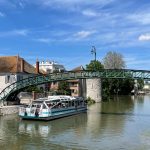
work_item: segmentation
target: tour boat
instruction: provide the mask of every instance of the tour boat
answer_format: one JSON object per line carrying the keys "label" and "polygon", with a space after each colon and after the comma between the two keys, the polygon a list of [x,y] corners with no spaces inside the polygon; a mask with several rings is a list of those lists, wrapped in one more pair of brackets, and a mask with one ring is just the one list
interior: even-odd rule
{"label": "tour boat", "polygon": [[33,101],[33,102],[26,106],[21,106],[19,109],[19,116],[23,119],[40,120],[51,120],[60,118],[68,116],[77,114],[82,112],[86,112],[87,108],[87,105],[85,100],[81,97],[63,96],[49,96],[46,98],[40,98]]}

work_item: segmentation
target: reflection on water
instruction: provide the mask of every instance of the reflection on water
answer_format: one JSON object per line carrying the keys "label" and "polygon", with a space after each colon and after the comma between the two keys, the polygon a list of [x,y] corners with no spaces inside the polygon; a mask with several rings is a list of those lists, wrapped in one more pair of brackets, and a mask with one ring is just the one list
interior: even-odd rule
{"label": "reflection on water", "polygon": [[91,150],[103,150],[107,149],[114,150],[118,149],[141,150],[149,150],[150,146],[149,142],[150,138],[150,96],[140,96],[136,97],[132,96],[122,96],[118,97],[114,97],[114,99],[110,101],[96,104],[89,106],[88,112],[52,121],[47,122],[35,121],[30,121],[20,120],[17,115],[1,116],[0,119],[0,149],[10,150],[45,150],[49,149],[60,150],[83,150],[87,149]]}

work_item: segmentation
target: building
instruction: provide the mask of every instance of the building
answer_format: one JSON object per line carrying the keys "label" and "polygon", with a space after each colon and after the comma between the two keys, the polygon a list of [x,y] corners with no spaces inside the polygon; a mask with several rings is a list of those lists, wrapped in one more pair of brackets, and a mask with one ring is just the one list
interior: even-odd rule
{"label": "building", "polygon": [[[75,80],[70,80],[66,81],[69,83],[69,88],[71,91],[71,95],[74,96],[85,96],[85,87],[86,83],[85,83],[86,81],[82,79],[79,79]],[[40,70],[44,70],[47,74],[49,73],[60,72],[64,72],[66,70],[64,66],[53,61],[52,62],[48,61],[45,62],[43,61],[39,63],[39,68]],[[46,89],[51,91],[55,93],[57,91],[58,91],[59,82],[53,82],[46,84]],[[83,70],[84,70],[83,66],[79,66],[72,70],[71,71],[77,72]]]}
{"label": "building", "polygon": [[150,89],[150,81],[145,80],[144,83],[143,91],[148,91],[149,93]]}
{"label": "building", "polygon": [[34,67],[22,58],[18,56],[1,56],[0,59],[0,81],[1,85],[0,88],[0,92],[5,88],[14,82],[15,82],[22,79],[30,77],[39,73],[38,65],[38,61],[36,64],[37,68]]}
{"label": "building", "polygon": [[[40,71],[43,71],[47,74],[57,72],[64,72],[65,71],[65,67],[62,65],[53,61],[41,61],[43,62],[39,62],[39,67]],[[53,91],[57,91],[58,89],[58,82],[53,82],[45,84],[45,90],[47,91],[52,90]]]}
{"label": "building", "polygon": [[65,71],[65,70],[64,66],[60,64],[53,61],[44,61],[46,62],[43,61],[41,62],[39,62],[39,69],[42,70],[43,70],[47,73],[61,72]]}
{"label": "building", "polygon": [[[71,91],[71,95],[74,96],[80,96],[85,97],[86,95],[86,80],[84,79],[78,79],[74,80],[68,80],[69,84],[69,87]],[[72,70],[70,70],[76,72],[86,70],[82,67],[84,66],[80,66],[78,67],[77,67]]]}

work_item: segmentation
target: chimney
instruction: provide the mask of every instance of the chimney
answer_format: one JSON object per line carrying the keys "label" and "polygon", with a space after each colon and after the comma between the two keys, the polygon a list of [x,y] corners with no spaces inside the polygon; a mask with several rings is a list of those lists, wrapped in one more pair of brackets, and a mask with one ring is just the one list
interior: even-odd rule
{"label": "chimney", "polygon": [[36,73],[39,74],[39,62],[37,58],[36,65]]}
{"label": "chimney", "polygon": [[21,59],[21,72],[24,72],[24,59]]}

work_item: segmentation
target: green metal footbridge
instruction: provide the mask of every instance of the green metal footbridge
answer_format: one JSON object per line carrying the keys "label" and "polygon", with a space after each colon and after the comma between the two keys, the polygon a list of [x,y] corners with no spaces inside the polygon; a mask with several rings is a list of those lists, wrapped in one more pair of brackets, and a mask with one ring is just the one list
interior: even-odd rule
{"label": "green metal footbridge", "polygon": [[72,72],[54,73],[45,75],[41,75],[35,76],[21,80],[18,81],[13,83],[4,89],[0,94],[0,101],[5,101],[14,99],[18,94],[20,92],[30,86],[34,85],[38,85],[56,81],[70,80],[75,79],[81,79],[100,78],[118,78],[124,79],[122,78],[137,79],[145,79],[150,80],[150,71],[142,70],[122,70],[114,69],[112,70],[108,69],[103,69],[99,71],[92,71],[86,70],[84,71]]}

